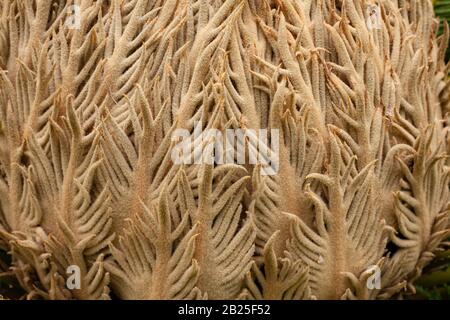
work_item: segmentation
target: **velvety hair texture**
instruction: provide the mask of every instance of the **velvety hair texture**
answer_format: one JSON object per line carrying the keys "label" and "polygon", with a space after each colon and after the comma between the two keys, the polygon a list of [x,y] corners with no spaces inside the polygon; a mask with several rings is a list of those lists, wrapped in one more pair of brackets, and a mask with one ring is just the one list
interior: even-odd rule
{"label": "velvety hair texture", "polygon": [[[29,299],[280,299],[387,299],[414,290],[414,282],[437,252],[448,245],[450,197],[449,89],[448,68],[444,61],[449,34],[447,25],[442,36],[437,36],[439,25],[429,0],[0,0],[0,248],[11,256],[11,265],[0,264],[1,271],[15,276]],[[253,129],[279,133],[278,173],[262,175],[263,165],[246,163],[209,164],[205,163],[180,164],[173,161],[174,131],[180,128],[192,133],[199,122],[202,130]],[[74,266],[80,275],[77,288],[67,285]],[[248,148],[255,147],[251,139],[244,140]]]}

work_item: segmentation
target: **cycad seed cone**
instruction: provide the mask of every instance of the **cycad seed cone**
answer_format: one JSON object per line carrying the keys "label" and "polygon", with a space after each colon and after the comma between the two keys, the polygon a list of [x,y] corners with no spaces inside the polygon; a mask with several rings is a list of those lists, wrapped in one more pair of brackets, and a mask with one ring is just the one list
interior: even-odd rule
{"label": "cycad seed cone", "polygon": [[[203,299],[381,299],[397,296],[409,289],[449,236],[449,94],[448,67],[444,61],[450,28],[438,37],[439,22],[434,18],[431,0],[36,0],[0,0],[0,248],[11,255],[11,264],[3,267],[12,271],[29,299]],[[174,161],[182,132],[193,138],[187,154],[202,155],[213,144],[195,133],[214,132],[217,139],[227,132],[268,132],[265,144],[246,135],[241,151],[233,143],[231,161]],[[267,165],[239,152],[267,148],[277,170],[267,175]]]}

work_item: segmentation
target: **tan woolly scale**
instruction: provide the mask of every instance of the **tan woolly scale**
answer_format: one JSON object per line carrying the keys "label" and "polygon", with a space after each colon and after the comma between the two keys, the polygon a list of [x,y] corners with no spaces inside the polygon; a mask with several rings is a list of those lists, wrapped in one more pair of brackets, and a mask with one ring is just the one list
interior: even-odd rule
{"label": "tan woolly scale", "polygon": [[[415,0],[0,0],[0,248],[9,252],[13,261],[9,267],[30,299],[255,299],[368,299],[398,297],[408,291],[437,251],[448,245],[450,197],[449,83],[444,58],[450,29],[438,38],[431,1]],[[173,130],[184,128],[192,132],[199,121],[204,129],[279,129],[279,172],[275,175],[262,175],[260,165],[176,165],[171,158]],[[70,290],[66,285],[69,266],[78,266],[81,274],[81,288]],[[72,5],[80,6],[80,29],[69,28],[66,23]],[[368,28],[369,5],[380,7],[380,28]],[[372,288],[366,285],[377,266],[381,271],[381,287]]]}

